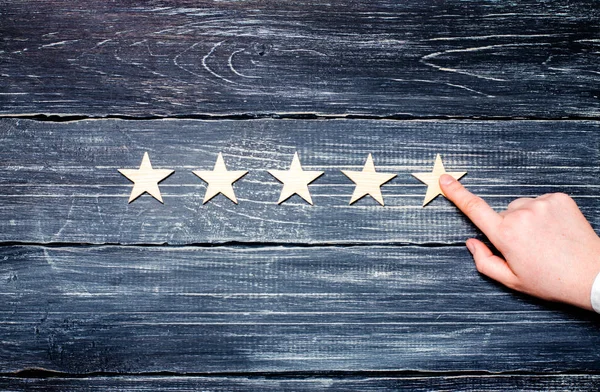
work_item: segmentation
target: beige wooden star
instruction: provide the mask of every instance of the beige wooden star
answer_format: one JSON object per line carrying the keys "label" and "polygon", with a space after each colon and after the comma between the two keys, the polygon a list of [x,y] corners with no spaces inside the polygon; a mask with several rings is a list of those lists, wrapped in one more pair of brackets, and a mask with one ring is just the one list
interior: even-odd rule
{"label": "beige wooden star", "polygon": [[440,156],[441,155],[437,154],[434,166],[432,172],[424,173],[412,173],[412,175],[424,183],[428,185],[427,191],[423,203],[423,207],[425,206],[440,194],[444,196],[439,184],[439,179],[442,174],[447,174],[458,180],[468,172],[446,172]]}
{"label": "beige wooden star", "polygon": [[224,162],[223,156],[219,152],[213,171],[193,171],[193,173],[208,184],[203,203],[204,204],[220,193],[231,200],[236,204],[238,203],[233,189],[233,183],[235,182],[248,173],[248,171],[228,171]]}
{"label": "beige wooden star", "polygon": [[307,186],[325,172],[319,171],[304,171],[301,166],[297,151],[296,152],[289,170],[268,170],[268,172],[278,180],[284,184],[280,196],[278,203],[280,204],[295,194],[296,194],[312,205],[313,205],[312,199]]}
{"label": "beige wooden star", "polygon": [[135,184],[134,185],[129,200],[130,203],[146,192],[162,203],[164,203],[157,183],[159,183],[174,172],[174,170],[162,169],[153,169],[147,152],[145,152],[139,169],[118,169],[119,172]]}
{"label": "beige wooden star", "polygon": [[372,197],[383,206],[384,204],[383,197],[381,193],[381,186],[388,182],[396,176],[396,174],[388,173],[378,173],[376,172],[371,154],[369,154],[362,171],[348,171],[342,170],[342,173],[352,180],[356,185],[356,186],[349,203],[350,205],[367,195]]}

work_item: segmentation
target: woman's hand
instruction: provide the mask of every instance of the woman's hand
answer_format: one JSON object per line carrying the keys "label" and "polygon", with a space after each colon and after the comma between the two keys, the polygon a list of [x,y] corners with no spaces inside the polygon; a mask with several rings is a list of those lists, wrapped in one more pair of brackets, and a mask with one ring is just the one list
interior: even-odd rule
{"label": "woman's hand", "polygon": [[572,198],[562,193],[547,194],[534,199],[530,198],[517,199],[510,203],[505,211],[497,213],[482,199],[472,194],[457,181],[448,175],[441,175],[440,186],[445,195],[484,233],[504,258],[494,255],[486,245],[477,239],[470,239],[465,243],[472,254],[479,272],[515,290],[547,300],[567,303],[592,311],[590,295],[593,282],[600,270],[600,239],[581,212]]}

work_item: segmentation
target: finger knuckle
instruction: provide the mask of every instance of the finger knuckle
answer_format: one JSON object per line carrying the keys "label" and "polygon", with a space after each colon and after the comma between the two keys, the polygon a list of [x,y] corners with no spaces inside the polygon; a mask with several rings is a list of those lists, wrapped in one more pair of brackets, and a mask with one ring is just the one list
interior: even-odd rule
{"label": "finger knuckle", "polygon": [[544,214],[548,212],[554,203],[554,202],[551,198],[547,198],[545,199],[537,200],[531,204],[531,209],[530,211],[540,214]]}
{"label": "finger knuckle", "polygon": [[576,204],[572,197],[565,193],[559,192],[558,193],[554,193],[550,195],[549,199],[553,204],[560,205],[576,205]]}
{"label": "finger knuckle", "polygon": [[572,199],[568,194],[561,192],[556,192],[558,193],[554,193],[550,194],[550,199],[556,201],[563,202],[567,201],[571,201]]}
{"label": "finger knuckle", "polygon": [[519,224],[524,224],[530,222],[534,219],[536,214],[533,208],[525,208],[512,212],[510,220],[514,220],[517,225],[517,229]]}
{"label": "finger knuckle", "polygon": [[533,199],[529,198],[518,198],[509,203],[507,207],[507,209],[515,210],[521,208],[525,207],[531,203]]}
{"label": "finger knuckle", "polygon": [[522,199],[516,199],[514,200],[508,204],[507,209],[513,209],[518,205],[522,203]]}

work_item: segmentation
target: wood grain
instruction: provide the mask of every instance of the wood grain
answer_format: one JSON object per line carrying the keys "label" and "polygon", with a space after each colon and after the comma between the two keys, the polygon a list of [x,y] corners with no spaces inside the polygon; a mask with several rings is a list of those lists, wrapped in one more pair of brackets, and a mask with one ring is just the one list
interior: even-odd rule
{"label": "wood grain", "polygon": [[[469,171],[461,181],[499,210],[517,197],[560,191],[572,195],[596,230],[600,231],[600,137],[600,71],[598,67],[600,11],[597,0],[529,0],[514,2],[470,0],[285,2],[270,0],[225,1],[191,0],[118,1],[0,0],[0,177],[0,390],[335,390],[597,390],[600,383],[598,316],[516,294],[478,275],[462,241],[480,234],[448,201],[440,197],[421,209],[426,187],[409,173],[430,171],[439,152],[448,171]],[[266,171],[286,169],[297,150],[305,169],[326,171],[310,187],[314,207],[295,196],[278,207],[281,185]],[[117,172],[118,168],[136,168],[147,150],[156,169],[176,169],[160,186],[164,206],[147,194],[127,205],[132,184]],[[234,185],[239,206],[220,194],[203,206],[206,184],[191,172],[211,170],[221,151],[229,169],[251,171]],[[398,174],[381,188],[385,207],[369,196],[347,205],[355,186],[340,170],[360,170],[371,152],[377,171]],[[70,121],[88,117],[122,119]]]}
{"label": "wood grain", "polygon": [[600,13],[596,0],[569,1],[565,0],[504,2],[464,1],[343,1],[294,3],[270,0],[232,1],[162,0],[143,2],[40,0],[2,1],[0,56],[0,113],[6,115],[51,114],[105,116],[187,116],[196,114],[215,115],[255,115],[312,113],[330,115],[365,115],[415,117],[449,116],[470,117],[524,116],[537,118],[594,117],[600,116],[598,54],[600,42]]}
{"label": "wood grain", "polygon": [[[594,227],[600,229],[600,154],[599,123],[592,121],[488,121],[272,120],[236,121],[165,120],[149,121],[99,120],[54,123],[3,118],[0,124],[0,241],[7,242],[62,243],[183,244],[235,242],[304,243],[457,243],[479,233],[448,200],[439,197],[425,208],[420,207],[427,188],[410,173],[431,171],[437,153],[441,154],[448,171],[469,171],[461,182],[500,211],[514,198],[561,191],[572,195]],[[277,206],[282,185],[267,173],[268,169],[287,169],[295,151],[299,152],[305,170],[322,170],[326,173],[310,185],[314,206],[310,206],[297,196]],[[154,169],[175,169],[174,174],[159,184],[165,205],[146,194],[128,205],[132,185],[116,169],[137,166],[146,150],[151,154]],[[373,153],[377,171],[399,174],[381,189],[387,205],[383,208],[373,198],[364,198],[351,205],[347,203],[356,186],[340,170],[361,170],[367,153]],[[218,152],[222,152],[230,170],[250,170],[248,174],[236,183],[237,206],[221,194],[203,206],[206,184],[191,172],[213,168]]]}
{"label": "wood grain", "polygon": [[52,392],[57,391],[123,391],[199,391],[224,392],[259,391],[344,391],[357,390],[369,392],[374,391],[396,391],[401,390],[420,391],[443,390],[488,391],[511,390],[543,391],[554,390],[583,391],[597,390],[600,385],[600,376],[585,374],[563,375],[478,375],[403,377],[388,376],[379,378],[369,377],[330,378],[321,376],[295,378],[283,376],[270,378],[260,377],[208,377],[158,376],[154,377],[134,376],[66,378],[56,377],[45,379],[0,378],[0,386],[9,390],[20,390]]}
{"label": "wood grain", "polygon": [[458,371],[587,372],[600,370],[597,351],[600,341],[598,318],[590,313],[546,304],[499,288],[477,274],[467,250],[462,247],[224,247],[184,247],[86,246],[70,247],[6,246],[0,248],[4,284],[0,285],[0,337],[0,367],[7,373],[34,367],[74,374],[101,372],[137,373],[154,372],[183,373],[377,371]]}

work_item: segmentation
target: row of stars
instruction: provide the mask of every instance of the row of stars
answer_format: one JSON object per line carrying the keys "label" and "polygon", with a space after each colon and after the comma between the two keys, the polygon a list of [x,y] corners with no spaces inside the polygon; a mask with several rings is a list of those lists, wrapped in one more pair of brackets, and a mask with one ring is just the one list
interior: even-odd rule
{"label": "row of stars", "polygon": [[[289,170],[267,170],[270,174],[284,184],[277,204],[283,203],[293,195],[297,195],[313,206],[313,204],[308,185],[325,173],[321,171],[303,171],[297,151],[294,156]],[[149,156],[145,151],[140,167],[136,169],[117,169],[120,173],[134,183],[129,202],[130,203],[143,194],[148,193],[162,203],[163,201],[158,184],[172,174],[175,170],[161,169],[154,169],[151,164]],[[376,172],[371,153],[369,154],[362,171],[354,171],[342,170],[342,173],[355,183],[356,187],[350,199],[350,205],[368,195],[383,206],[384,202],[381,192],[381,186],[393,179],[397,174]],[[238,202],[233,189],[233,184],[249,172],[242,170],[227,170],[222,154],[219,152],[213,171],[193,171],[193,173],[208,184],[203,203],[206,203],[219,194],[223,195],[237,204]],[[439,185],[439,177],[445,173],[450,175],[458,180],[467,172],[446,172],[441,157],[437,154],[434,166],[431,172],[410,173],[415,177],[428,186],[423,207],[439,195],[443,195]]]}

